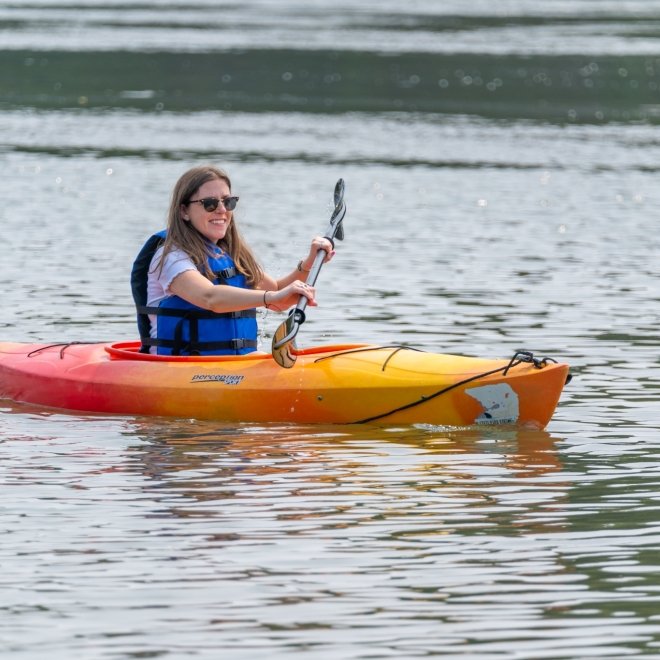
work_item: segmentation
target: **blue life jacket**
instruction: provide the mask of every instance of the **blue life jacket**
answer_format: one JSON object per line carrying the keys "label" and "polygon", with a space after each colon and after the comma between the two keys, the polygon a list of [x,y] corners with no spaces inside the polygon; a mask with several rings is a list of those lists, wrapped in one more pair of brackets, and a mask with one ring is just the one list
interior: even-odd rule
{"label": "blue life jacket", "polygon": [[[149,238],[134,261],[131,274],[131,287],[137,311],[137,320],[142,346],[140,352],[149,352],[150,346],[155,346],[158,354],[169,355],[233,355],[250,353],[257,348],[257,332],[256,309],[224,313],[217,313],[201,308],[173,295],[166,298],[157,306],[147,306],[147,285],[149,268],[155,252],[165,239],[166,231],[162,230]],[[208,263],[215,276],[213,283],[248,288],[245,276],[238,272],[232,259],[218,247],[213,257],[209,257]],[[150,337],[151,327],[150,314],[158,317],[156,339]]]}

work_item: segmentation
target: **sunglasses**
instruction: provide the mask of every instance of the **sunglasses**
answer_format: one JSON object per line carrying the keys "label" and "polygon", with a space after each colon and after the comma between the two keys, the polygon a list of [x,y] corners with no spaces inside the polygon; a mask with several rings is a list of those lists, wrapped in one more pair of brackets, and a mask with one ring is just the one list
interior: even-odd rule
{"label": "sunglasses", "polygon": [[234,211],[239,200],[239,196],[228,196],[221,199],[214,197],[208,197],[196,200],[189,200],[187,204],[198,203],[202,204],[205,211],[207,212],[211,212],[216,210],[221,203],[227,211]]}

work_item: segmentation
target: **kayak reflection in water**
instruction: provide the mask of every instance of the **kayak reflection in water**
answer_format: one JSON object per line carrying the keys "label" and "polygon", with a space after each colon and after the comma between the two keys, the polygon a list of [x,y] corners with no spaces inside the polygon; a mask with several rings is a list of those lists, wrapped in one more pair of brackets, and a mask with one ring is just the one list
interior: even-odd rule
{"label": "kayak reflection in water", "polygon": [[315,288],[306,284],[307,275],[319,250],[325,250],[327,262],[335,255],[330,240],[319,236],[313,239],[308,253],[289,274],[277,279],[265,273],[240,233],[233,213],[240,198],[232,194],[230,177],[223,171],[212,166],[192,168],[180,177],[173,190],[166,229],[152,236],[145,244],[133,264],[131,284],[138,315],[138,323],[142,344],[141,351],[169,355],[233,355],[249,353],[257,348],[256,307],[281,312],[296,304],[301,294],[308,299],[308,305],[316,306]]}

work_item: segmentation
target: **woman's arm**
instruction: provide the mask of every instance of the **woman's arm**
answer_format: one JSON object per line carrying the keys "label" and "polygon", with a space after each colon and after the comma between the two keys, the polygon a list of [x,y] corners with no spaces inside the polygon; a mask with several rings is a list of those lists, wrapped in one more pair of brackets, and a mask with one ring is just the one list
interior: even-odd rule
{"label": "woman's arm", "polygon": [[220,313],[245,310],[261,306],[277,311],[282,311],[294,305],[298,302],[300,295],[306,295],[309,306],[316,306],[315,295],[315,289],[298,280],[292,282],[279,289],[268,287],[269,281],[276,285],[278,284],[268,276],[262,279],[263,288],[247,289],[226,285],[215,285],[196,270],[188,270],[175,277],[168,288],[170,292],[199,307]]}
{"label": "woman's arm", "polygon": [[299,262],[298,266],[289,274],[277,280],[266,273],[255,289],[247,289],[225,285],[215,285],[197,270],[186,270],[175,276],[169,285],[169,292],[199,307],[220,313],[245,310],[261,306],[278,311],[283,311],[297,303],[300,295],[306,295],[309,306],[316,306],[315,295],[315,288],[307,285],[305,281],[319,249],[326,250],[325,262],[330,261],[334,255],[331,241],[322,237],[315,237],[312,241],[307,257]]}

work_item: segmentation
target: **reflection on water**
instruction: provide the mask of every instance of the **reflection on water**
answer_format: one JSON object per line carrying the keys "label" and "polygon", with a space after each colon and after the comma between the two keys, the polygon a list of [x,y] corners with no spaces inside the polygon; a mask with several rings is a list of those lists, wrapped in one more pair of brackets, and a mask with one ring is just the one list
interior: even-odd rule
{"label": "reflection on water", "polygon": [[[204,432],[196,421],[179,427],[171,423],[161,426],[148,423],[141,438],[147,443],[137,448],[134,456],[144,465],[145,473],[161,487],[166,480],[177,492],[205,500],[225,499],[230,491],[221,489],[222,483],[235,484],[236,480],[247,489],[255,488],[275,496],[281,474],[277,458],[286,464],[286,478],[309,483],[304,494],[314,496],[342,492],[353,498],[360,493],[349,489],[349,482],[357,483],[380,462],[369,454],[368,462],[354,460],[353,452],[363,446],[379,445],[384,441],[389,452],[394,441],[401,451],[416,461],[419,453],[428,454],[424,463],[411,469],[419,474],[411,484],[412,491],[431,492],[455,482],[468,488],[471,480],[469,465],[474,460],[493,463],[495,472],[521,480],[549,474],[561,469],[553,446],[556,438],[544,431],[494,430],[485,435],[481,429],[387,428],[358,429],[354,426],[298,427],[231,428]],[[336,473],[329,469],[317,470],[328,458],[329,453],[339,461]],[[208,483],[217,483],[219,490],[196,490],[196,477]],[[348,462],[340,462],[345,453]]]}
{"label": "reflection on water", "polygon": [[[0,409],[0,646],[13,660],[152,657],[241,658],[411,658],[421,656],[500,658],[653,657],[660,643],[657,576],[659,447],[658,272],[658,30],[659,2],[594,0],[441,2],[258,0],[240,3],[94,0],[0,2],[0,155],[3,192],[2,339],[31,341],[110,341],[136,338],[127,269],[146,235],[162,227],[171,185],[187,166],[208,160],[229,168],[241,203],[239,222],[269,272],[288,273],[328,218],[333,183],[341,176],[347,184],[346,239],[318,280],[319,302],[298,335],[301,346],[332,342],[405,343],[432,351],[502,358],[521,348],[569,362],[574,376],[546,433],[497,428],[231,426],[193,421],[67,415],[2,402]],[[282,317],[260,316],[265,348]]]}
{"label": "reflection on water", "polygon": [[221,4],[206,1],[176,6],[152,0],[135,4],[106,1],[50,3],[44,1],[0,7],[0,31],[3,37],[3,66],[0,70],[0,107],[80,110],[120,108],[151,112],[217,110],[223,111],[328,113],[349,112],[435,112],[503,119],[526,119],[588,123],[640,120],[657,123],[660,76],[657,55],[659,1],[615,3],[585,0],[539,4],[530,0],[518,0],[496,10],[483,0],[471,3],[417,0],[412,8],[390,0],[385,2],[309,3],[297,0]]}
{"label": "reflection on water", "polygon": [[[4,627],[12,626],[12,647],[19,655],[33,648],[63,652],[75,621],[77,649],[101,648],[130,658],[147,649],[182,649],[211,656],[216,637],[239,658],[263,649],[278,658],[309,647],[329,656],[460,654],[468,639],[487,654],[505,653],[534,658],[539,647],[560,657],[578,657],[582,647],[599,657],[617,657],[623,648],[650,649],[660,630],[649,609],[656,593],[648,555],[659,542],[655,511],[635,449],[606,464],[583,445],[571,448],[562,436],[536,431],[486,429],[224,426],[210,423],[46,415],[25,407],[4,408],[3,431],[11,424],[19,433],[5,440],[3,561],[16,569],[3,573]],[[36,630],[29,644],[15,635],[17,630]]]}
{"label": "reflection on water", "polygon": [[605,121],[637,120],[658,121],[660,112],[657,101],[660,78],[658,61],[648,55],[610,56],[505,54],[485,57],[483,53],[399,53],[394,59],[387,53],[253,48],[237,52],[201,53],[103,51],[85,53],[61,51],[5,51],[6,68],[0,69],[0,103],[10,108],[138,109],[150,112],[219,110],[257,112],[439,112],[502,119],[544,119],[561,122],[601,123]]}

